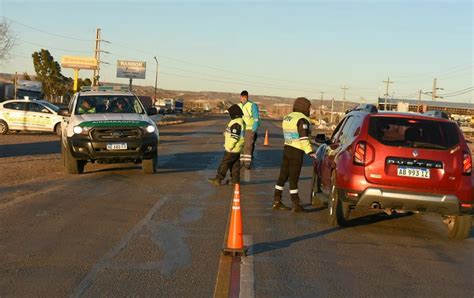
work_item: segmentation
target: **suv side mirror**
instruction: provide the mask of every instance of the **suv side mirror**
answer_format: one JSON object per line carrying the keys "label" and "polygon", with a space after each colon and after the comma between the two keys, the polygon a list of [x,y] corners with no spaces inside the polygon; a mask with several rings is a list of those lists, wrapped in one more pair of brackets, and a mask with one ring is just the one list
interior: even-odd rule
{"label": "suv side mirror", "polygon": [[147,115],[151,116],[152,115],[157,115],[158,113],[157,109],[153,107],[152,108],[148,108],[147,111]]}
{"label": "suv side mirror", "polygon": [[57,113],[58,115],[68,117],[70,116],[69,109],[67,108],[60,108],[58,112]]}
{"label": "suv side mirror", "polygon": [[325,134],[317,134],[315,138],[315,142],[318,143],[327,143],[329,140],[326,136]]}

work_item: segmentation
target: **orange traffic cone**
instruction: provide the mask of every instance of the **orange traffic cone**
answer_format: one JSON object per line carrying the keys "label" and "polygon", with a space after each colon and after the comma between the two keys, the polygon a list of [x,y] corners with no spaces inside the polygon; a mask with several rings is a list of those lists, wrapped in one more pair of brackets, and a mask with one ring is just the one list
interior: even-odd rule
{"label": "orange traffic cone", "polygon": [[230,224],[228,234],[227,246],[223,250],[224,255],[245,256],[245,249],[243,245],[243,236],[242,217],[240,203],[240,184],[235,184],[233,201],[231,215]]}
{"label": "orange traffic cone", "polygon": [[265,134],[264,142],[264,146],[269,146],[269,140],[268,133],[268,129],[266,129]]}

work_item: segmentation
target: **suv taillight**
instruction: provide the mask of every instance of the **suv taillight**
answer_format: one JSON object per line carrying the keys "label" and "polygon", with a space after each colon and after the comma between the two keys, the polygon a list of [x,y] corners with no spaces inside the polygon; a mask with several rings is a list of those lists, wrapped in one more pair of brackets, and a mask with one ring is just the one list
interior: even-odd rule
{"label": "suv taillight", "polygon": [[361,165],[361,166],[365,165],[366,161],[366,152],[367,146],[366,142],[362,141],[358,143],[357,143],[354,150],[353,163],[356,165]]}
{"label": "suv taillight", "polygon": [[472,171],[472,158],[471,154],[467,152],[463,152],[463,159],[462,166],[463,172],[462,170],[463,175],[471,175]]}

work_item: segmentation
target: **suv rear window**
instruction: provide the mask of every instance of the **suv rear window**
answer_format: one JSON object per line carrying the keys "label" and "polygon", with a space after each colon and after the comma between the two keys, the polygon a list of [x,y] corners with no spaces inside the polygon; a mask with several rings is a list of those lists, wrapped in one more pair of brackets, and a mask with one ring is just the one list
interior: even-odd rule
{"label": "suv rear window", "polygon": [[369,129],[369,135],[385,145],[392,146],[396,146],[444,150],[451,148],[459,143],[459,134],[455,123],[427,120],[405,118],[387,117],[380,117],[375,116],[370,118]]}

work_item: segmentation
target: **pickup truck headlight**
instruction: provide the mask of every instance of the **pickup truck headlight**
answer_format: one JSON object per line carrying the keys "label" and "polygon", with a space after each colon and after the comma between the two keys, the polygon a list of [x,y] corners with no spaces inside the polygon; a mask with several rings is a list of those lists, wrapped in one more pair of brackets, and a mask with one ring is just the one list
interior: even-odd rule
{"label": "pickup truck headlight", "polygon": [[83,132],[83,128],[79,126],[74,126],[73,131],[75,134],[81,134]]}
{"label": "pickup truck headlight", "polygon": [[155,127],[153,125],[149,125],[146,127],[146,131],[149,133],[151,133],[155,132]]}

